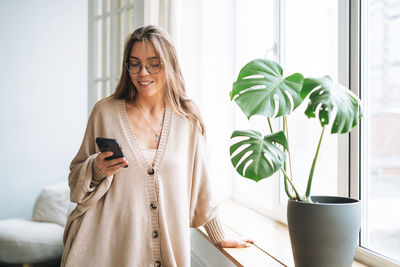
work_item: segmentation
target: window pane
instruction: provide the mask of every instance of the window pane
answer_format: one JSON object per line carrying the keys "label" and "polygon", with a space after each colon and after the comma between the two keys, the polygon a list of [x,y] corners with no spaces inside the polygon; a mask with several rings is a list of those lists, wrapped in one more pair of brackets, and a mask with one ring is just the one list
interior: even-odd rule
{"label": "window pane", "polygon": [[103,28],[102,23],[104,22],[100,19],[99,19],[95,21],[95,42],[94,46],[95,52],[94,64],[95,76],[96,78],[100,78],[103,77],[102,68],[104,62],[103,61],[103,48],[104,50],[103,41]]}
{"label": "window pane", "polygon": [[103,0],[104,9],[103,12],[106,13],[110,12],[111,10],[111,3],[110,1],[112,0]]}
{"label": "window pane", "polygon": [[122,71],[122,64],[123,56],[124,42],[127,32],[126,34],[125,22],[127,19],[125,10],[117,13],[118,27],[117,49],[117,53],[118,57],[117,62],[117,76],[120,76]]}
{"label": "window pane", "polygon": [[111,27],[111,17],[109,16],[107,16],[105,20],[104,31],[105,29],[104,40],[105,43],[104,50],[105,59],[104,64],[105,72],[105,76],[110,77],[111,73]]}
{"label": "window pane", "polygon": [[102,97],[103,87],[103,83],[102,81],[98,81],[97,83],[96,81],[95,87],[97,99],[95,99],[95,102],[99,101]]}
{"label": "window pane", "polygon": [[129,9],[128,14],[128,21],[127,28],[128,32],[133,32],[134,28],[133,21],[134,23],[134,13],[133,9]]}
{"label": "window pane", "polygon": [[364,103],[364,117],[362,121],[363,128],[361,132],[362,144],[360,153],[362,165],[361,175],[362,179],[362,197],[365,210],[363,221],[361,242],[362,246],[400,262],[400,214],[398,210],[400,203],[400,98],[400,88],[397,77],[400,72],[400,37],[400,1],[388,1],[368,0],[363,7],[362,13],[367,22],[364,31],[362,51],[365,51],[362,60],[363,71],[361,96]]}
{"label": "window pane", "polygon": [[102,15],[103,6],[102,4],[103,0],[95,0],[95,6],[96,4],[95,11],[95,15],[97,16]]}
{"label": "window pane", "polygon": [[[264,58],[275,59],[274,48],[274,5],[272,0],[267,1],[263,0],[254,0],[250,1],[236,1],[235,14],[235,78],[243,66],[250,61],[256,58]],[[273,181],[277,177],[272,177],[262,180],[257,183],[249,179],[244,178],[235,173],[235,194],[248,203],[252,204],[257,203],[259,207],[263,207],[272,208],[273,192]],[[254,116],[249,123],[242,111],[235,105],[235,129],[254,129],[266,134],[270,132],[267,129],[267,121],[265,117],[258,116]]]}
{"label": "window pane", "polygon": [[[285,48],[283,52],[285,77],[299,71],[306,77],[319,77],[330,74],[333,80],[337,80],[338,58],[338,0],[327,0],[323,1],[317,0],[300,1],[296,0],[286,0],[285,5],[285,19],[284,23],[285,41]],[[293,180],[300,194],[304,194],[310,169],[322,129],[317,119],[308,119],[305,115],[306,101],[288,118],[289,138],[289,145],[291,153]],[[337,135],[329,135],[329,131],[325,131],[314,175],[313,185],[311,195],[337,195]],[[285,203],[287,198],[282,188],[281,201]]]}

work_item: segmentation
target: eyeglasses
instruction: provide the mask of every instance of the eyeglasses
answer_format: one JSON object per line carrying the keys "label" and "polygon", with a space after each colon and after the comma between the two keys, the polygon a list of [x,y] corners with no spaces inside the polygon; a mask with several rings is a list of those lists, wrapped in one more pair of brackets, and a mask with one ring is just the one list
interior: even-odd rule
{"label": "eyeglasses", "polygon": [[[148,73],[152,74],[156,74],[160,72],[162,63],[158,60],[151,59],[153,60],[147,61],[145,67]],[[141,62],[133,61],[128,61],[127,63],[126,61],[127,70],[132,74],[137,74],[141,72],[143,64]]]}

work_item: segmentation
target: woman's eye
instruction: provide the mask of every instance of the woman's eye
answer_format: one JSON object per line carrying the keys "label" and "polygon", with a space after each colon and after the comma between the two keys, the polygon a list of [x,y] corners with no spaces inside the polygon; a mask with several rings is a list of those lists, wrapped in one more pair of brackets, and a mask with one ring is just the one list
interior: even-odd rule
{"label": "woman's eye", "polygon": [[130,66],[133,67],[138,67],[142,64],[140,63],[130,63]]}
{"label": "woman's eye", "polygon": [[156,60],[152,60],[151,62],[150,60],[150,66],[153,67],[159,67],[160,66],[160,62]]}

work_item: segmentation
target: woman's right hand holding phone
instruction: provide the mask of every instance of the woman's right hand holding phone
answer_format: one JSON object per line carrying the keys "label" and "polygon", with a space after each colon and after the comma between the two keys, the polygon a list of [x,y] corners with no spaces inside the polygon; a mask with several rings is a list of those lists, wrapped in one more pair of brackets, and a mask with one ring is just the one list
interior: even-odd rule
{"label": "woman's right hand holding phone", "polygon": [[107,152],[103,152],[99,153],[95,159],[96,164],[98,169],[102,172],[102,174],[106,176],[110,176],[116,173],[123,167],[128,165],[128,161],[123,157],[107,160],[105,159],[113,155],[113,152],[109,151],[105,151]]}

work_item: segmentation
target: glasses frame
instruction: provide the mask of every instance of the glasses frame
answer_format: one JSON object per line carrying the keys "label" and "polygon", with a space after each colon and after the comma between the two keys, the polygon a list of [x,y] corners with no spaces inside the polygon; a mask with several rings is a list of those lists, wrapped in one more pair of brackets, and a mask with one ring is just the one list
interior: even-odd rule
{"label": "glasses frame", "polygon": [[155,72],[153,72],[149,71],[150,65],[149,67],[146,61],[146,65],[142,65],[144,64],[141,62],[140,63],[140,68],[138,72],[136,73],[132,72],[129,70],[129,66],[130,62],[128,60],[126,63],[125,61],[125,65],[127,69],[127,71],[131,74],[139,74],[142,70],[143,66],[145,67],[146,71],[150,74],[158,74],[161,70],[161,65],[163,65],[163,63],[162,62],[158,63],[160,64],[160,68],[159,71]]}

